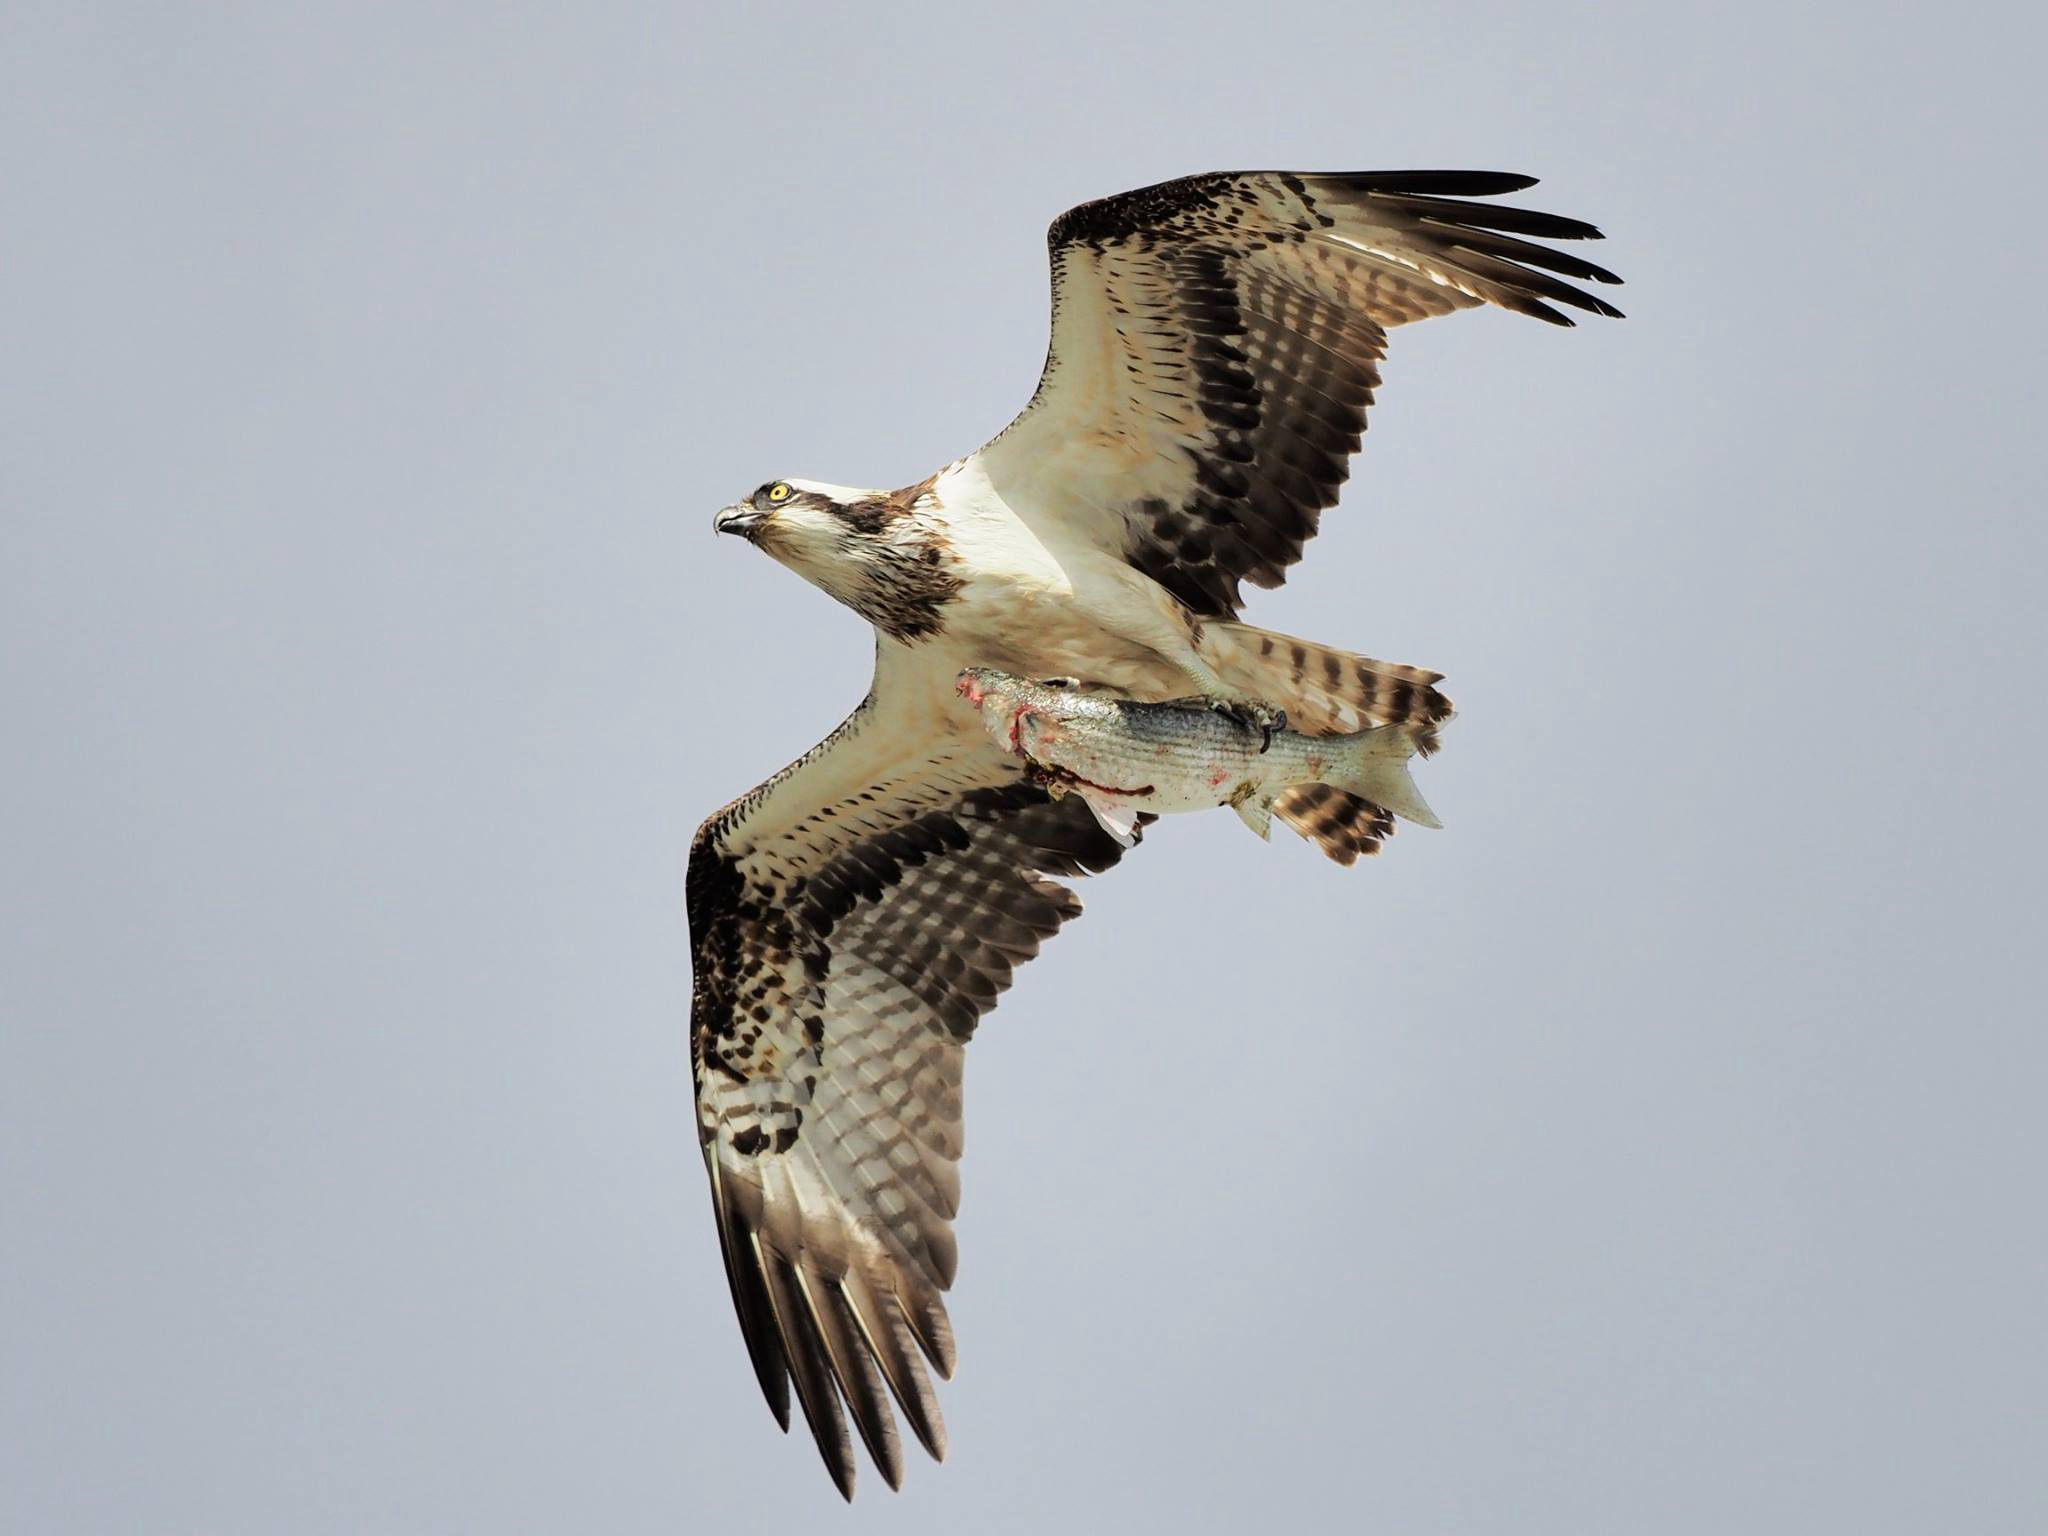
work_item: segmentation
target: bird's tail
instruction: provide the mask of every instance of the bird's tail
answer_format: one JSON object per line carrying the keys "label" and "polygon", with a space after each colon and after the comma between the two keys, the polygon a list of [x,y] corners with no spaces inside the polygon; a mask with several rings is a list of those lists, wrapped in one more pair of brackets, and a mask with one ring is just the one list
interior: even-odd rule
{"label": "bird's tail", "polygon": [[1326,783],[1295,785],[1275,799],[1272,812],[1336,863],[1349,867],[1362,855],[1376,854],[1383,840],[1395,830],[1393,813],[1360,796]]}
{"label": "bird's tail", "polygon": [[[1292,728],[1314,735],[1338,735],[1392,726],[1405,745],[1394,765],[1410,796],[1414,790],[1403,761],[1411,754],[1427,755],[1436,749],[1438,728],[1453,716],[1451,702],[1434,686],[1442,675],[1423,669],[1371,659],[1232,621],[1204,623],[1197,644],[1198,653],[1241,696],[1284,708]],[[1320,783],[1292,787],[1274,801],[1274,813],[1334,861],[1349,866],[1362,854],[1373,854],[1393,830],[1395,810],[1407,815],[1412,806],[1371,798],[1373,786]],[[1403,802],[1398,787],[1378,786],[1388,800]]]}
{"label": "bird's tail", "polygon": [[1419,753],[1427,756],[1436,747],[1436,728],[1453,715],[1451,701],[1434,687],[1442,675],[1425,669],[1375,660],[1233,621],[1205,622],[1195,643],[1198,654],[1239,696],[1284,708],[1292,728],[1313,735],[1347,734],[1382,725],[1409,725]]}

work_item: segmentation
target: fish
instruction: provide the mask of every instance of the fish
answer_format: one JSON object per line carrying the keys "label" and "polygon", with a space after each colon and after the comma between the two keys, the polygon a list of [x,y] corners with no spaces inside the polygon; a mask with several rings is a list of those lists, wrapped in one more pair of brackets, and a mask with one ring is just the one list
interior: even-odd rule
{"label": "fish", "polygon": [[1441,827],[1413,781],[1407,764],[1427,740],[1413,721],[1337,735],[1310,736],[1287,729],[1284,713],[1259,707],[1241,709],[1202,697],[1155,703],[1087,689],[1068,679],[1034,681],[991,668],[969,667],[957,677],[957,692],[980,712],[984,727],[998,746],[1024,760],[1031,778],[1057,797],[1072,792],[1085,802],[1106,831],[1126,848],[1133,844],[1141,816],[1229,807],[1261,838],[1269,839],[1275,800],[1298,784],[1324,784],[1349,792],[1420,826]]}

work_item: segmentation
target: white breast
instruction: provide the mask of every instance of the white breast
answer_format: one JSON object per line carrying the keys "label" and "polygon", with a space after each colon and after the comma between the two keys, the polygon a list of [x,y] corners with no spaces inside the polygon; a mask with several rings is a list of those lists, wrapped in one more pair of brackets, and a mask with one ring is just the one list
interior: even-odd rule
{"label": "white breast", "polygon": [[947,638],[976,664],[993,666],[1028,677],[1074,676],[1122,689],[1138,697],[1164,697],[1187,693],[1187,678],[1160,654],[1160,646],[1184,646],[1168,593],[1121,559],[1068,533],[1060,521],[1010,504],[991,484],[972,457],[941,474],[933,489],[965,583],[948,614]]}

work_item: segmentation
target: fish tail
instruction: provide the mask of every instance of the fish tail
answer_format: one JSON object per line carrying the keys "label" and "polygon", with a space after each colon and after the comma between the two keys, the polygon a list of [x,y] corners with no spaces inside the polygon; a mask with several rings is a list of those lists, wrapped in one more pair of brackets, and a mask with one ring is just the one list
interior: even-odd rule
{"label": "fish tail", "polygon": [[1374,854],[1394,829],[1395,815],[1432,828],[1441,825],[1414,784],[1409,768],[1410,759],[1424,749],[1420,740],[1425,722],[1407,722],[1365,730],[1318,743],[1331,755],[1322,782],[1294,785],[1275,799],[1272,812],[1338,864],[1349,866],[1360,856]]}
{"label": "fish tail", "polygon": [[1382,726],[1319,744],[1331,751],[1332,767],[1325,777],[1329,783],[1382,807],[1411,822],[1434,828],[1442,826],[1420,793],[1410,773],[1409,760],[1421,750],[1413,724],[1403,723]]}

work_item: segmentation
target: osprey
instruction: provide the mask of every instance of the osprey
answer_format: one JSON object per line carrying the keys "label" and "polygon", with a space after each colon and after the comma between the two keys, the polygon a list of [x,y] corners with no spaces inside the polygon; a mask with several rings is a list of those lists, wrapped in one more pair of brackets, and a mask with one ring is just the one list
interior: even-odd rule
{"label": "osprey", "polygon": [[[786,1431],[791,1385],[838,1488],[850,1499],[855,1472],[846,1414],[892,1488],[903,1475],[892,1397],[929,1454],[943,1457],[945,1434],[927,1367],[950,1377],[956,1353],[941,1295],[954,1279],[964,1044],[1019,965],[1080,908],[1061,879],[1107,869],[1123,852],[1078,799],[1052,799],[955,699],[955,678],[968,666],[1076,679],[1146,701],[1202,696],[1257,720],[1277,705],[1296,728],[1327,735],[1406,721],[1425,734],[1450,713],[1435,673],[1332,650],[1238,622],[1242,583],[1277,587],[1337,494],[1364,429],[1390,327],[1488,303],[1565,326],[1558,304],[1613,317],[1620,311],[1557,277],[1616,283],[1602,267],[1530,240],[1599,238],[1588,223],[1466,199],[1525,189],[1534,178],[1489,172],[1203,174],[1080,205],[1051,224],[1052,327],[1049,354],[1031,403],[993,442],[906,489],[873,492],[795,478],[773,481],[717,515],[715,529],[743,537],[869,620],[877,631],[874,679],[866,699],[821,744],[705,821],[692,844],[686,885],[694,962],[692,1054],[698,1125],[730,1287],[759,1384]],[[1273,810],[1342,864],[1373,850],[1392,827],[1385,808],[1327,784],[1288,789]]]}

